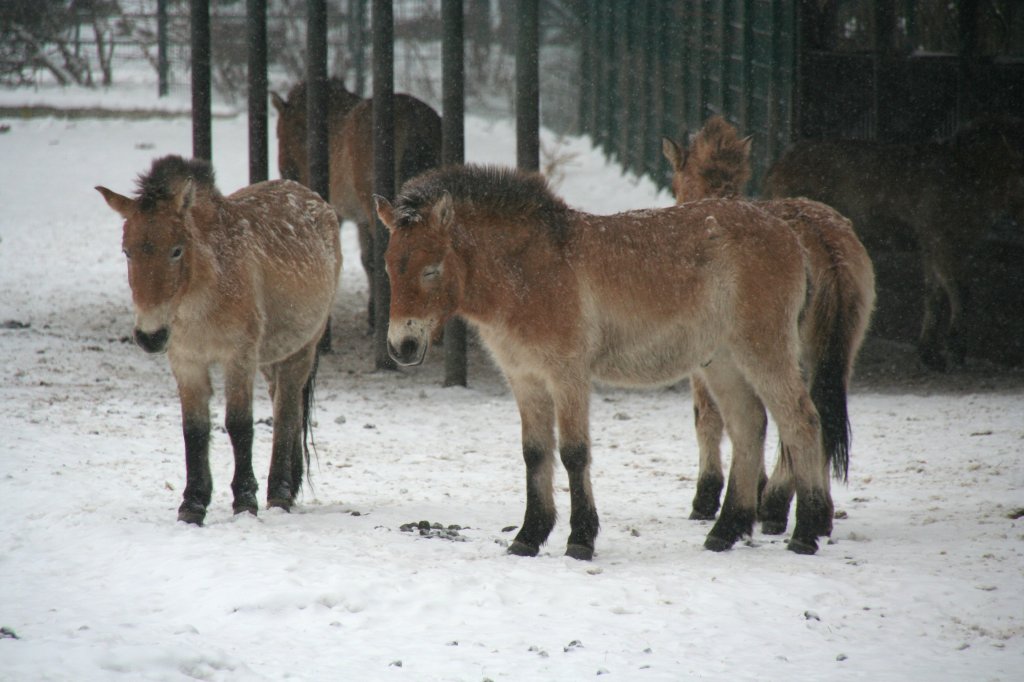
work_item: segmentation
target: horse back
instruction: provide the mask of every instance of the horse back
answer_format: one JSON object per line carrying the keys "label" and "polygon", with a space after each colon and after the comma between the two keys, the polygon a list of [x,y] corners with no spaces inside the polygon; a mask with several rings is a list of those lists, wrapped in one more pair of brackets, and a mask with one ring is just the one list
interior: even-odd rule
{"label": "horse back", "polygon": [[627,378],[671,380],[685,374],[724,345],[753,342],[754,337],[770,333],[795,343],[796,323],[806,295],[806,274],[802,248],[788,225],[746,201],[709,199],[664,209],[578,218],[570,244],[574,270],[580,273],[582,299],[598,352],[600,378],[625,382]]}
{"label": "horse back", "polygon": [[[336,186],[339,201],[334,201],[344,217],[357,220],[361,218],[369,222],[373,215],[374,156],[373,151],[373,102],[369,98],[356,105],[346,120],[340,139],[337,180],[332,176],[332,186]],[[409,179],[441,164],[441,118],[434,109],[417,98],[397,93],[394,97],[394,122],[395,188],[399,188]]]}

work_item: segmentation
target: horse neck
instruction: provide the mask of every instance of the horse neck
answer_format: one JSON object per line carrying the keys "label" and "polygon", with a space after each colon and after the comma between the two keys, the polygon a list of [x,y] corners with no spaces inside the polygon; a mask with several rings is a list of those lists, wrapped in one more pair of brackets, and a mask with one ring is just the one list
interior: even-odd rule
{"label": "horse neck", "polygon": [[460,209],[457,205],[456,213],[465,217],[453,228],[452,248],[457,266],[456,276],[459,289],[457,313],[481,325],[502,318],[509,306],[535,282],[545,275],[545,271],[557,266],[562,257],[560,249],[547,247],[544,241],[549,238],[515,221],[478,211]]}

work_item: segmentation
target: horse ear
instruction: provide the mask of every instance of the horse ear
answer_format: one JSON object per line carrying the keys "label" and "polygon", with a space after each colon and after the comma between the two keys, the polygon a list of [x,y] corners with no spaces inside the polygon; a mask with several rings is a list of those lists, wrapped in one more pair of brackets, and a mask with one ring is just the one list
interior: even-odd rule
{"label": "horse ear", "polygon": [[663,154],[675,170],[679,170],[685,165],[686,153],[675,141],[667,137],[662,137],[662,148]]}
{"label": "horse ear", "polygon": [[384,197],[380,195],[374,194],[375,209],[379,218],[389,231],[393,231],[394,227],[394,210],[392,204]]}
{"label": "horse ear", "polygon": [[194,201],[195,193],[194,184],[191,179],[187,179],[178,190],[172,199],[172,204],[178,213],[182,214],[190,208]]}
{"label": "horse ear", "polygon": [[109,206],[115,211],[123,217],[127,219],[134,209],[135,201],[127,197],[112,191],[105,187],[96,185],[95,189],[102,195]]}
{"label": "horse ear", "polygon": [[454,211],[452,198],[449,192],[445,190],[432,209],[432,216],[437,226],[445,229],[449,228],[454,218]]}
{"label": "horse ear", "polygon": [[753,135],[748,135],[747,137],[743,138],[740,142],[741,149],[743,153],[744,158],[749,159],[752,143]]}
{"label": "horse ear", "polygon": [[287,106],[287,102],[279,95],[275,92],[271,91],[270,94],[272,104],[279,113],[283,115]]}

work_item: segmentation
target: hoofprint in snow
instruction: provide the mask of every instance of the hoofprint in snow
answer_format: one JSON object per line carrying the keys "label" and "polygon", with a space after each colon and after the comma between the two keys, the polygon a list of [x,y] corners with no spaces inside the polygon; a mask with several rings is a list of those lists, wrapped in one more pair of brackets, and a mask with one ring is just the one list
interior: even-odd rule
{"label": "hoofprint in snow", "polygon": [[[366,290],[352,224],[342,228],[346,266],[335,307],[335,351],[320,364],[314,478],[295,511],[231,516],[231,450],[224,430],[215,431],[211,448],[216,492],[204,528],[174,522],[185,477],[178,400],[165,358],[147,356],[127,341],[133,318],[120,243],[120,222],[91,187],[99,183],[126,193],[155,156],[190,150],[189,120],[15,120],[0,140],[0,557],[0,679],[264,680],[630,680],[741,679],[1017,680],[1024,655],[1024,521],[1014,517],[1024,505],[1024,376],[979,365],[941,379],[906,369],[910,349],[869,341],[851,400],[854,440],[850,485],[833,485],[839,516],[832,539],[815,557],[795,556],[780,538],[759,535],[725,555],[701,549],[707,525],[687,520],[698,462],[688,388],[634,392],[597,388],[593,403],[593,480],[602,526],[593,563],[561,557],[567,535],[568,497],[564,472],[557,472],[560,523],[539,557],[525,560],[503,553],[523,512],[524,476],[515,403],[478,345],[471,345],[469,389],[442,388],[439,348],[418,371],[374,373],[365,323]],[[597,213],[672,203],[649,182],[624,175],[583,140],[544,138],[546,148],[562,144],[564,178],[555,188],[572,205]],[[214,123],[214,163],[223,192],[246,184],[246,121],[239,116]],[[512,163],[515,142],[511,123],[468,120],[467,153],[472,161]],[[270,447],[269,402],[262,382],[257,386],[255,468],[264,491]],[[421,534],[407,525],[423,521],[461,528]],[[218,385],[214,421],[223,422],[223,394]]]}

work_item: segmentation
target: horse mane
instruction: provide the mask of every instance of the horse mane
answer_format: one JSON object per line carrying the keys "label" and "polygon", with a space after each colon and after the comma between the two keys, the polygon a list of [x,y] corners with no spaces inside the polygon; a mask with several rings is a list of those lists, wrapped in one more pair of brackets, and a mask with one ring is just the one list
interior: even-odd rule
{"label": "horse mane", "polygon": [[218,194],[215,184],[214,170],[208,161],[200,159],[186,159],[177,155],[168,155],[154,161],[148,173],[142,174],[137,178],[138,198],[140,209],[145,212],[153,210],[158,202],[169,200],[176,196],[184,182],[191,180],[197,193]]}
{"label": "horse mane", "polygon": [[693,140],[687,162],[694,164],[706,186],[714,188],[730,187],[731,191],[724,198],[731,198],[741,193],[751,175],[749,160],[749,148],[745,139],[740,138],[735,127],[730,124],[719,114],[707,120],[703,127]]}
{"label": "horse mane", "polygon": [[568,233],[570,207],[552,191],[543,175],[507,167],[472,165],[447,166],[427,172],[405,183],[396,201],[396,226],[400,228],[421,221],[423,209],[429,209],[447,191],[455,202],[470,204],[474,209],[509,217],[520,223],[541,227],[558,243],[563,243]]}

